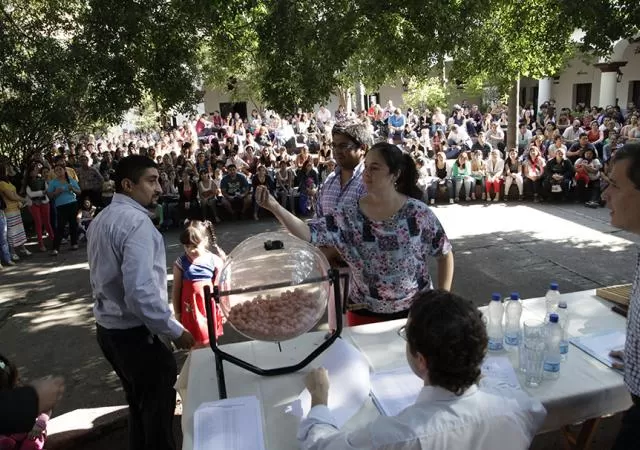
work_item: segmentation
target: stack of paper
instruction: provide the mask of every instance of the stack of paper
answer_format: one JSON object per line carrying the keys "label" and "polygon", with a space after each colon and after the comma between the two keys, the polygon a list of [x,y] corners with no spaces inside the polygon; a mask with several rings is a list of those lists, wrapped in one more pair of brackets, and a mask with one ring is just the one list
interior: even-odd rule
{"label": "stack of paper", "polygon": [[609,356],[611,351],[623,351],[627,334],[623,331],[617,330],[611,330],[590,335],[572,338],[569,339],[574,345],[611,368],[612,364],[615,360]]}
{"label": "stack of paper", "polygon": [[[328,400],[328,406],[331,411],[338,426],[342,427],[362,406],[369,395],[370,389],[370,379],[369,366],[365,357],[354,347],[341,339],[337,339],[322,355],[318,363],[327,370],[330,384]],[[296,400],[285,408],[285,412],[301,417],[307,416],[311,408],[311,397],[309,392],[305,389]]]}
{"label": "stack of paper", "polygon": [[[399,368],[377,372],[371,376],[371,389],[372,399],[381,413],[387,416],[396,416],[404,409],[414,404],[424,384],[423,380],[417,377],[408,365]],[[513,388],[521,389],[514,370],[508,358],[491,356],[486,358],[482,366],[482,374],[488,378],[494,379]]]}
{"label": "stack of paper", "polygon": [[264,438],[260,405],[256,396],[234,398],[202,404],[196,411],[194,417],[194,450],[230,449],[239,450],[264,450]]}

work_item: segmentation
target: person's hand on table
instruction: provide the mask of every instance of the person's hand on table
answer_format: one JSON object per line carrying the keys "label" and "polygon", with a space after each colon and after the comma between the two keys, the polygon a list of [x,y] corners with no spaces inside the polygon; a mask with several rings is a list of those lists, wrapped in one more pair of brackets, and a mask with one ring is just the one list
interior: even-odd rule
{"label": "person's hand on table", "polygon": [[328,405],[329,381],[327,369],[321,367],[313,370],[306,375],[305,380],[305,385],[311,396],[311,406],[322,405]]}
{"label": "person's hand on table", "polygon": [[189,331],[184,330],[180,337],[173,341],[178,349],[190,349],[194,347],[195,343],[195,339]]}
{"label": "person's hand on table", "polygon": [[38,398],[38,413],[49,412],[62,397],[65,389],[64,380],[62,377],[52,377],[50,376],[34,381],[31,385],[36,391]]}
{"label": "person's hand on table", "polygon": [[620,361],[612,361],[612,366],[614,369],[623,370],[624,368],[624,352],[622,351],[612,351],[609,353],[609,357],[618,359]]}
{"label": "person's hand on table", "polygon": [[279,204],[275,198],[270,194],[268,188],[265,186],[258,186],[256,189],[256,201],[260,207],[264,208],[271,211],[277,208]]}

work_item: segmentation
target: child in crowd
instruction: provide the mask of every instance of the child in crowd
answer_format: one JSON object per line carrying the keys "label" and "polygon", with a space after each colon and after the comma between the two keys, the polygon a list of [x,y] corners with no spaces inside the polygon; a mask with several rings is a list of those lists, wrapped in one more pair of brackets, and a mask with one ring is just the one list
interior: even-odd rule
{"label": "child in crowd", "polygon": [[[8,435],[0,435],[0,450],[40,450],[44,448],[46,437],[46,427],[50,415],[42,413],[36,418],[34,426],[29,433],[23,433]],[[18,375],[17,368],[7,359],[0,354],[0,390],[10,390],[18,387]]]}
{"label": "child in crowd", "polygon": [[[191,220],[180,236],[180,242],[184,245],[185,253],[176,260],[173,269],[172,301],[176,317],[195,338],[197,345],[209,345],[209,340],[205,305],[204,287],[208,286],[212,289],[218,275],[223,265],[226,253],[218,246],[212,222],[207,221]],[[220,335],[222,330],[222,320],[219,310],[216,315]]]}
{"label": "child in crowd", "polygon": [[92,205],[90,199],[86,198],[83,201],[82,206],[79,210],[77,214],[77,219],[79,230],[79,236],[84,239],[86,239],[86,235],[88,228],[92,221],[95,217],[97,209],[96,207]]}

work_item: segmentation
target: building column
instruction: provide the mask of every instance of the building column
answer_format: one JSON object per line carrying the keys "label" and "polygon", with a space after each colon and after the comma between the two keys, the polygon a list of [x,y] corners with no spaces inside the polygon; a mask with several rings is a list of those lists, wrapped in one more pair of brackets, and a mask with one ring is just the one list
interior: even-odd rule
{"label": "building column", "polygon": [[603,108],[610,105],[615,106],[617,102],[617,79],[620,72],[619,69],[627,64],[627,62],[608,62],[606,63],[600,63],[593,65],[601,70],[601,75],[599,99],[598,106],[603,107]]}
{"label": "building column", "polygon": [[542,104],[549,101],[551,98],[551,91],[552,87],[553,79],[548,77],[538,80],[538,93],[537,108],[539,109]]}

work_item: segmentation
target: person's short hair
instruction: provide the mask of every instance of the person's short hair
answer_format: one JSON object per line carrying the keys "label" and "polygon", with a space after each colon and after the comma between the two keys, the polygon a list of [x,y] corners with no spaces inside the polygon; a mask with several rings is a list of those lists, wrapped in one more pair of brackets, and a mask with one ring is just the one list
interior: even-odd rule
{"label": "person's short hair", "polygon": [[122,182],[126,179],[130,179],[135,185],[139,182],[141,177],[147,169],[157,169],[158,167],[155,161],[143,155],[131,155],[122,159],[121,159],[116,168],[114,179],[116,192],[120,193],[123,191]]}
{"label": "person's short hair", "polygon": [[334,125],[332,129],[332,136],[341,135],[346,137],[359,146],[365,146],[368,148],[373,145],[373,137],[366,123],[358,122],[342,126],[338,125]]}
{"label": "person's short hair", "polygon": [[617,150],[613,158],[614,163],[621,161],[627,160],[630,162],[627,174],[628,178],[632,181],[636,189],[640,190],[640,143],[632,142],[634,143],[627,143],[621,148]]}
{"label": "person's short hair", "polygon": [[413,300],[406,329],[407,343],[412,354],[420,353],[427,361],[429,381],[432,385],[441,387],[461,396],[466,390],[478,381],[481,375],[481,366],[487,350],[488,340],[486,329],[481,313],[471,301],[449,292],[440,289],[417,293]]}
{"label": "person's short hair", "polygon": [[584,133],[580,133],[579,135],[579,139],[582,139],[584,137],[588,137],[588,134],[583,132]]}
{"label": "person's short hair", "polygon": [[233,164],[229,164],[225,167],[228,169],[232,169],[231,168],[237,169],[237,166],[236,165],[232,163]]}

